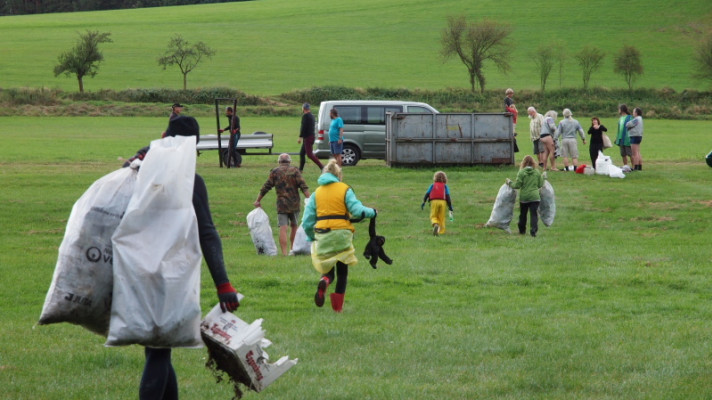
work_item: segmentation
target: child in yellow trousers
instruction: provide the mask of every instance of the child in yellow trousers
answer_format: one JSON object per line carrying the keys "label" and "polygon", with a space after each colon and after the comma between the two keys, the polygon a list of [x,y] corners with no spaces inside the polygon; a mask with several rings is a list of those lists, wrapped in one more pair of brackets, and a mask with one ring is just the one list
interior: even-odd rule
{"label": "child in yellow trousers", "polygon": [[433,235],[436,236],[446,231],[446,206],[449,211],[451,221],[453,217],[453,210],[451,202],[449,188],[447,184],[447,175],[442,171],[437,171],[433,177],[433,182],[426,192],[420,209],[424,209],[426,200],[430,202],[430,218],[433,230]]}

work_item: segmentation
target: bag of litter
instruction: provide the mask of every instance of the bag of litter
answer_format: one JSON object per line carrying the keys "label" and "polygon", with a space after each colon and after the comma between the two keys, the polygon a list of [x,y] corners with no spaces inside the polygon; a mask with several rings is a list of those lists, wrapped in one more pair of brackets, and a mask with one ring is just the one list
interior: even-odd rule
{"label": "bag of litter", "polygon": [[609,166],[612,165],[611,157],[605,155],[599,151],[597,159],[595,165],[595,170],[596,174],[601,175],[609,175]]}
{"label": "bag of litter", "polygon": [[295,237],[290,254],[293,255],[311,255],[311,243],[308,238],[302,226],[300,224],[296,232]]}
{"label": "bag of litter", "polygon": [[59,249],[59,253],[53,277],[38,324],[42,325],[61,322],[67,322],[79,325],[95,333],[106,336],[108,332],[111,309],[113,282],[112,260],[113,255],[111,238],[123,216],[133,192],[137,174],[135,168],[123,168],[104,176],[92,184],[74,205],[68,219],[64,237]]}
{"label": "bag of litter", "polygon": [[553,187],[548,180],[544,180],[544,186],[540,190],[540,204],[538,210],[539,215],[542,221],[545,226],[551,226],[554,220],[556,212],[555,197],[555,193]]}
{"label": "bag of litter", "polygon": [[153,141],[139,171],[135,189],[124,216],[112,239],[114,250],[114,284],[111,316],[107,346],[138,344],[158,348],[187,347],[201,347],[200,329],[201,313],[199,300],[201,253],[196,217],[192,203],[196,156],[196,137],[175,136]]}
{"label": "bag of litter", "polygon": [[269,218],[265,211],[260,206],[249,212],[246,218],[248,227],[250,230],[251,237],[257,251],[257,254],[263,254],[273,256],[277,256],[277,249],[269,222]]}
{"label": "bag of litter", "polygon": [[500,188],[495,201],[491,215],[485,226],[488,227],[494,227],[505,230],[506,232],[511,233],[510,227],[509,226],[512,220],[517,195],[516,190],[512,189],[509,185],[503,184]]}
{"label": "bag of litter", "polygon": [[614,165],[609,165],[608,168],[609,176],[613,178],[625,178],[625,174],[623,172],[622,168],[618,167]]}
{"label": "bag of litter", "polygon": [[200,325],[202,338],[208,350],[209,359],[206,365],[216,372],[220,371],[227,374],[233,383],[238,398],[242,395],[237,383],[243,384],[253,391],[259,392],[263,390],[298,362],[298,359],[289,359],[286,355],[273,363],[269,363],[269,356],[263,349],[273,344],[264,337],[265,333],[261,326],[263,319],[258,319],[250,324],[242,320],[230,312],[222,312],[220,306],[216,305],[206,316]]}

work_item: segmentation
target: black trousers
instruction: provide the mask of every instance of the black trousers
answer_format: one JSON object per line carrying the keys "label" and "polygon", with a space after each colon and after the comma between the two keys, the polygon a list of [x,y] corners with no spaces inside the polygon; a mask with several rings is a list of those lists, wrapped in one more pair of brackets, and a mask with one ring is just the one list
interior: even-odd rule
{"label": "black trousers", "polygon": [[603,145],[601,142],[600,144],[596,143],[591,143],[589,148],[589,152],[592,164],[591,166],[595,169],[596,161],[598,156],[598,152],[603,150]]}
{"label": "black trousers", "polygon": [[178,388],[176,375],[171,362],[171,348],[155,348],[145,347],[145,353],[146,361],[139,389],[139,400],[178,400]]}
{"label": "black trousers", "polygon": [[334,282],[334,275],[336,270],[336,284],[335,293],[344,294],[346,289],[348,273],[348,266],[341,262],[337,262],[336,267],[332,269],[328,273],[323,275],[329,278],[330,282]]}
{"label": "black trousers", "polygon": [[520,202],[520,212],[518,224],[519,231],[520,235],[526,233],[527,213],[529,213],[530,217],[530,232],[532,236],[536,235],[538,228],[538,209],[540,202],[536,201],[537,202],[530,202],[524,203]]}

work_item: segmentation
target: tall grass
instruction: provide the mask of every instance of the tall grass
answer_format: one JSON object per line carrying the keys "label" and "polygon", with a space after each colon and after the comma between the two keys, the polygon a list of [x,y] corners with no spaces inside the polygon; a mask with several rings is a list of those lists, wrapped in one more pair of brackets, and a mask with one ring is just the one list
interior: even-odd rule
{"label": "tall grass", "polygon": [[[427,214],[418,207],[435,169],[389,169],[379,160],[367,160],[343,172],[363,203],[379,209],[378,231],[387,237],[386,251],[396,262],[373,271],[363,260],[351,270],[344,314],[314,307],[312,299],[318,277],[307,257],[265,257],[256,255],[244,219],[277,157],[246,156],[242,169],[219,169],[214,151],[199,156],[197,170],[207,182],[214,219],[222,237],[229,274],[238,289],[247,296],[237,314],[249,321],[263,317],[272,356],[299,357],[299,364],[259,395],[248,391],[245,398],[406,399],[420,398],[485,399],[676,399],[707,398],[712,393],[711,340],[709,224],[712,190],[708,184],[710,171],[702,159],[710,146],[705,123],[694,121],[649,121],[642,147],[645,170],[622,179],[554,172],[548,176],[557,193],[557,220],[535,238],[484,228],[499,185],[516,174],[517,167],[447,168],[456,217],[445,236],[431,236]],[[102,338],[68,324],[34,327],[53,273],[57,251],[72,204],[93,181],[121,165],[118,156],[129,156],[163,130],[165,118],[15,118],[0,118],[0,185],[0,272],[3,276],[0,288],[0,399],[135,399],[144,358],[140,347],[104,348]],[[205,350],[175,350],[174,361],[182,398],[229,398],[229,386],[216,384],[204,366]],[[298,118],[244,118],[243,124],[275,133],[275,152],[296,151]],[[217,300],[209,275],[203,268],[201,302],[206,312]],[[361,250],[367,238],[365,224],[358,225],[355,244]],[[312,163],[304,172],[313,190],[318,172]],[[275,221],[271,192],[262,204]],[[613,117],[603,116],[603,123],[613,127]],[[621,159],[609,150],[618,166]]]}

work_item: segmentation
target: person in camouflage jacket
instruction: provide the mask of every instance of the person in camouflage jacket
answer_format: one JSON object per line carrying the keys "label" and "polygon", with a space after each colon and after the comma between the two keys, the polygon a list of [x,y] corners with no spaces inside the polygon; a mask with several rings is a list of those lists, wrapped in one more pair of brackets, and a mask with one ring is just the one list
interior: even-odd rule
{"label": "person in camouflage jacket", "polygon": [[[283,255],[287,255],[294,241],[298,225],[301,199],[298,191],[301,190],[306,198],[310,197],[309,189],[298,168],[290,165],[291,161],[290,155],[286,153],[281,153],[278,159],[279,166],[271,170],[269,177],[261,189],[257,198],[253,205],[256,207],[261,207],[261,199],[274,187],[277,197],[276,201],[278,217],[278,223],[280,232],[279,236],[280,244]],[[287,239],[287,229],[289,225],[291,229],[288,246]]]}

